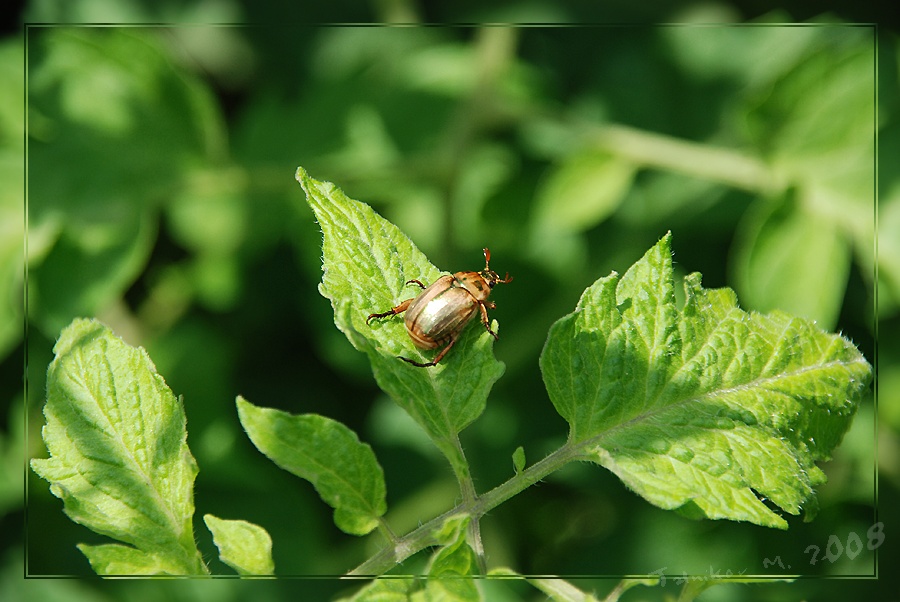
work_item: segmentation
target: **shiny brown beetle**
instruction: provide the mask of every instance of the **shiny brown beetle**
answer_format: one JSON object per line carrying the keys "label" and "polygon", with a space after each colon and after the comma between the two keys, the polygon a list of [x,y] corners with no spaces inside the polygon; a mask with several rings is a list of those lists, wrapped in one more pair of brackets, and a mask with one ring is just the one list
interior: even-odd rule
{"label": "shiny brown beetle", "polygon": [[431,362],[421,363],[399,355],[402,360],[419,367],[436,366],[455,343],[464,326],[480,311],[482,324],[494,338],[499,338],[490,328],[486,308],[495,309],[495,304],[487,300],[494,285],[498,283],[508,283],[513,280],[508,274],[502,279],[489,268],[490,252],[486,247],[483,251],[486,263],[483,272],[460,272],[444,275],[427,287],[418,280],[409,280],[405,284],[415,284],[424,289],[417,297],[406,300],[386,312],[369,314],[366,321],[368,325],[373,319],[391,316],[406,312],[404,321],[408,334],[417,348],[428,350],[445,345]]}

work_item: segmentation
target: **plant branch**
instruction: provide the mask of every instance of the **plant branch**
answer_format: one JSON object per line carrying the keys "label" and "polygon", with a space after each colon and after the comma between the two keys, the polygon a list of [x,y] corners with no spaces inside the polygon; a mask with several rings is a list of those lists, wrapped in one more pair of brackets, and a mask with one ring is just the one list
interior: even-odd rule
{"label": "plant branch", "polygon": [[738,151],[685,140],[618,125],[591,126],[585,130],[587,142],[618,156],[627,158],[640,165],[662,169],[717,182],[756,193],[768,193],[782,188],[784,184],[775,172],[760,160]]}
{"label": "plant branch", "polygon": [[579,457],[574,447],[567,443],[544,458],[498,486],[482,495],[464,501],[450,510],[431,520],[396,541],[393,545],[386,547],[348,573],[348,576],[379,576],[426,547],[437,544],[435,533],[447,518],[459,514],[468,514],[475,522],[492,509]]}

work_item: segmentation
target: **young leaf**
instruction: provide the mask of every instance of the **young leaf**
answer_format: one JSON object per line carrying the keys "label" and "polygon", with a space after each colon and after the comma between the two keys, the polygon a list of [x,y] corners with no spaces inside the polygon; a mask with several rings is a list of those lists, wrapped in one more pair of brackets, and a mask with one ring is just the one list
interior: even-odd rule
{"label": "young leaf", "polygon": [[553,325],[539,363],[553,404],[570,425],[569,444],[587,459],[608,468],[642,497],[664,509],[678,508],[690,515],[746,521],[785,529],[788,524],[763,501],[796,515],[802,506],[814,504],[813,487],[824,482],[824,475],[814,462],[827,459],[846,431],[871,377],[871,367],[851,343],[838,335],[825,333],[807,321],[776,312],[765,315],[740,311],[731,289],[702,289],[699,273],[685,279],[686,302],[682,311],[676,308],[669,234],[620,278],[615,273],[597,281],[584,292],[575,311]]}
{"label": "young leaf", "polygon": [[219,550],[221,560],[242,575],[272,575],[274,571],[274,563],[271,556],[272,540],[266,530],[259,526],[242,520],[226,520],[218,518],[210,514],[205,514],[203,519],[207,527],[213,535],[215,544]]}
{"label": "young leaf", "polygon": [[524,447],[521,446],[517,447],[512,456],[515,472],[517,474],[521,473],[524,469],[526,464],[526,458],[525,454]]}
{"label": "young leaf", "polygon": [[422,593],[425,600],[457,600],[462,601],[481,599],[475,581],[469,577],[477,572],[477,561],[475,553],[466,541],[466,528],[471,520],[469,516],[453,516],[448,519],[435,535],[443,545],[432,557],[428,573],[429,578]]}
{"label": "young leaf", "polygon": [[41,430],[51,458],[31,460],[32,470],[51,483],[51,492],[64,501],[64,510],[70,518],[94,531],[134,546],[80,546],[82,550],[100,574],[121,574],[121,570],[136,574],[204,574],[208,572],[195,545],[191,521],[194,511],[192,488],[198,470],[186,442],[186,424],[183,409],[143,349],[130,347],[98,321],[79,319],[64,329],[54,349],[56,355],[47,372],[47,401],[43,410],[48,423]]}
{"label": "young leaf", "polygon": [[386,512],[385,487],[383,472],[370,446],[360,442],[355,433],[339,422],[315,414],[293,415],[283,411],[257,407],[238,396],[237,407],[240,421],[255,446],[280,467],[312,483],[321,498],[334,509],[334,523],[347,534],[365,535],[378,526],[379,518]]}
{"label": "young leaf", "polygon": [[405,284],[408,280],[417,279],[428,285],[441,274],[402,232],[363,203],[348,198],[334,184],[312,180],[302,168],[298,168],[296,175],[323,231],[323,280],[319,288],[321,294],[331,301],[337,326],[356,348],[367,353],[377,382],[429,435],[445,453],[459,432],[483,413],[488,392],[505,368],[489,351],[494,340],[481,326],[470,324],[445,359],[434,368],[419,368],[397,359],[401,356],[422,360],[433,358],[433,353],[418,351],[407,334],[401,316],[365,323],[369,314],[385,311],[418,294],[418,287]]}

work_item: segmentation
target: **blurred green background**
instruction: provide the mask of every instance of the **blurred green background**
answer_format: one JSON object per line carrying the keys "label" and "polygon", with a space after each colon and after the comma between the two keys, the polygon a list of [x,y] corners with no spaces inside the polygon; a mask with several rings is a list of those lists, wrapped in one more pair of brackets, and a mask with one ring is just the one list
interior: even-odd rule
{"label": "blurred green background", "polygon": [[[276,571],[285,576],[338,575],[360,563],[381,543],[339,533],[311,486],[274,467],[252,447],[238,424],[233,400],[239,393],[257,405],[323,414],[346,423],[373,447],[385,470],[393,529],[402,533],[452,506],[458,494],[450,469],[407,418],[376,388],[366,361],[333,326],[330,304],[319,295],[321,236],[293,174],[299,164],[318,180],[330,180],[401,227],[441,270],[479,269],[484,245],[492,248],[492,268],[516,279],[495,294],[501,338],[494,351],[507,366],[482,418],[462,433],[478,489],[485,491],[512,475],[511,453],[522,444],[531,463],[562,443],[567,429],[546,398],[537,362],[549,325],[573,309],[583,288],[613,270],[622,273],[669,229],[680,275],[700,270],[705,287],[732,286],[745,310],[785,309],[851,338],[878,370],[879,409],[869,397],[827,471],[816,521],[793,520],[787,533],[718,521],[695,522],[650,506],[597,466],[571,466],[493,511],[482,525],[489,564],[532,574],[607,575],[634,573],[869,575],[875,570],[871,551],[823,560],[831,535],[845,545],[853,532],[863,540],[875,519],[875,461],[878,467],[878,519],[886,523],[885,543],[877,551],[883,574],[900,561],[897,528],[900,499],[900,116],[897,29],[847,26],[847,14],[743,11],[724,3],[685,3],[653,17],[622,2],[612,18],[577,2],[457,3],[453,8],[388,0],[281,12],[247,0],[188,2],[36,0],[25,4],[21,19],[31,23],[178,23],[168,27],[32,27],[10,30],[0,41],[0,354],[3,385],[0,418],[0,600],[279,600],[300,591],[317,600],[352,591],[354,585],[323,578],[258,582],[23,580],[21,576],[90,575],[76,542],[100,543],[102,538],[68,520],[45,482],[26,470],[27,504],[22,494],[23,458],[45,455],[40,436],[44,376],[58,332],[76,316],[97,316],[131,344],[144,346],[187,410],[189,443],[201,469],[196,484],[197,538],[214,572],[228,575],[198,517],[204,513],[256,522],[273,535]],[[711,589],[700,600],[886,599],[898,582],[821,579]],[[387,21],[524,22],[634,22],[653,18],[682,26],[356,27],[291,23]],[[526,587],[504,584],[490,590],[490,600],[544,599]],[[27,144],[28,245],[23,249],[23,139]],[[668,587],[630,591],[624,600],[660,600],[678,590]],[[597,579],[577,584],[604,594],[616,582]],[[783,26],[803,17],[812,26]],[[811,544],[822,549],[813,566]]]}

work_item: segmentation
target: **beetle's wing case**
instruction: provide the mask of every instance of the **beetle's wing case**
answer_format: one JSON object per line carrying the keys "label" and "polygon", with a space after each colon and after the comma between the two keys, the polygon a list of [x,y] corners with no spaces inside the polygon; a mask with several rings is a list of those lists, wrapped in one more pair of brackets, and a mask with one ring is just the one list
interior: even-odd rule
{"label": "beetle's wing case", "polygon": [[424,290],[409,306],[405,315],[405,324],[408,332],[415,345],[422,349],[433,349],[443,344],[469,321],[477,308],[477,302],[467,290],[459,286],[454,275],[445,275]]}

